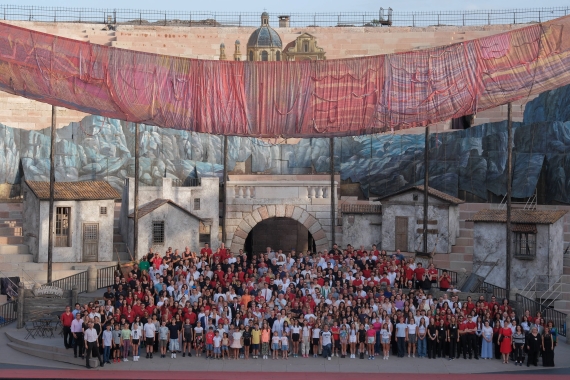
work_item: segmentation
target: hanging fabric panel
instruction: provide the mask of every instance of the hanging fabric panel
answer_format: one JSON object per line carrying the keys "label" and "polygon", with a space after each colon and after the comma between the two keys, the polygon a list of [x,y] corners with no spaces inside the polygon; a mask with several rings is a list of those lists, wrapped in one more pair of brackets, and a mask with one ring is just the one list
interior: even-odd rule
{"label": "hanging fabric panel", "polygon": [[570,15],[541,24],[535,24],[505,33],[451,45],[404,53],[336,60],[291,62],[244,62],[199,60],[140,52],[93,44],[47,34],[0,22],[0,90],[35,100],[92,114],[162,127],[214,134],[265,137],[315,137],[361,135],[423,126],[467,115],[570,84]]}

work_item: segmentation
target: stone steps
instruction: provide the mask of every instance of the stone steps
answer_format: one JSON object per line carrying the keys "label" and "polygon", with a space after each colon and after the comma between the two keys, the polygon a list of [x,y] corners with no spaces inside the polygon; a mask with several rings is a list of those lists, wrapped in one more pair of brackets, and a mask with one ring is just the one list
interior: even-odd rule
{"label": "stone steps", "polygon": [[[45,345],[22,339],[17,338],[7,333],[6,335],[10,341],[7,345],[15,350],[29,355],[54,361],[61,362],[84,367],[85,365],[85,360],[73,357],[73,350],[65,350],[65,348]],[[99,363],[97,359],[90,358],[90,365],[93,367],[98,367]]]}
{"label": "stone steps", "polygon": [[0,245],[0,255],[9,254],[28,254],[28,246],[23,244],[7,244],[5,245]]}
{"label": "stone steps", "polygon": [[0,236],[0,245],[6,245],[19,244],[23,244],[24,240],[23,236]]}
{"label": "stone steps", "polygon": [[29,254],[2,254],[4,255],[0,255],[0,268],[3,263],[18,263],[33,262],[33,255]]}
{"label": "stone steps", "polygon": [[5,227],[4,228],[2,224],[0,224],[0,235],[1,237],[22,236],[22,227],[20,226],[15,226]]}

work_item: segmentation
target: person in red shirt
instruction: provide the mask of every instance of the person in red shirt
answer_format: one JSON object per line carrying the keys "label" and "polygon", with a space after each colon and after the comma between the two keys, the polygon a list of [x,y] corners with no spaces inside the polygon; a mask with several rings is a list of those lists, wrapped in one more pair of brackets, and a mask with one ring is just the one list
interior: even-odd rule
{"label": "person in red shirt", "polygon": [[211,326],[210,325],[208,332],[207,332],[205,337],[206,351],[207,358],[213,358],[213,353],[214,339],[215,335],[213,331],[213,327]]}
{"label": "person in red shirt", "polygon": [[66,349],[72,348],[72,339],[73,335],[71,332],[71,324],[74,319],[74,315],[71,311],[71,307],[67,306],[64,313],[62,314],[60,318],[63,328],[64,345]]}
{"label": "person in red shirt", "polygon": [[201,256],[206,258],[206,259],[208,262],[211,255],[212,255],[212,251],[208,243],[205,243],[205,247],[200,250],[200,254]]}
{"label": "person in red shirt", "polygon": [[380,255],[380,251],[377,250],[377,246],[376,245],[372,245],[372,249],[371,252],[373,256],[379,257]]}
{"label": "person in red shirt", "polygon": [[[476,323],[469,318],[467,318],[467,324],[466,322],[467,332],[467,346],[466,348],[469,355],[469,359],[471,359],[473,354],[476,360],[479,360],[478,347],[476,333],[477,327]],[[463,353],[465,358],[465,347]]]}
{"label": "person in red shirt", "polygon": [[451,280],[447,271],[443,271],[442,276],[440,276],[439,281],[440,292],[441,291],[446,291],[450,288],[451,282]]}
{"label": "person in red shirt", "polygon": [[424,269],[422,263],[418,263],[416,268],[414,271],[414,273],[416,281],[416,287],[417,289],[421,288],[421,286],[425,279],[424,277],[426,273],[425,268]]}

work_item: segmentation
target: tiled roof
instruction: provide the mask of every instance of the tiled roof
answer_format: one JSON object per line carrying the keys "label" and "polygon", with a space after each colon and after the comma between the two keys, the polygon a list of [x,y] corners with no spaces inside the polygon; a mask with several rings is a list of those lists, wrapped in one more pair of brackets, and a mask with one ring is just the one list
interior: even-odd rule
{"label": "tiled roof", "polygon": [[[432,196],[455,205],[460,204],[465,202],[460,199],[440,191],[430,187],[428,187],[428,194]],[[382,197],[375,200],[380,201],[387,198],[407,192],[411,190],[418,190],[422,192],[424,191],[424,185],[418,186],[413,186],[399,191]]]}
{"label": "tiled roof", "polygon": [[[197,219],[203,220],[186,209],[179,205],[168,199],[156,199],[143,205],[138,207],[138,220],[148,214],[162,206],[168,203],[178,208],[189,215]],[[134,212],[128,215],[129,218],[134,218]]]}
{"label": "tiled roof", "polygon": [[344,213],[367,214],[380,214],[382,210],[382,205],[362,204],[343,204],[341,207],[341,212]]}
{"label": "tiled roof", "polygon": [[[514,209],[511,213],[511,219],[512,223],[527,224],[551,224],[556,222],[566,214],[566,211],[560,210],[553,211],[541,210],[526,210]],[[477,222],[506,222],[506,210],[485,209],[480,211],[474,215],[472,221]]]}
{"label": "tiled roof", "polygon": [[[107,181],[84,181],[80,182],[54,182],[54,200],[98,200],[119,199],[121,196],[118,191],[113,188]],[[41,200],[49,199],[50,193],[50,182],[32,181],[26,181],[26,183],[35,195]]]}
{"label": "tiled roof", "polygon": [[515,232],[526,233],[531,233],[535,234],[537,233],[537,229],[536,224],[513,224],[511,227],[511,231]]}

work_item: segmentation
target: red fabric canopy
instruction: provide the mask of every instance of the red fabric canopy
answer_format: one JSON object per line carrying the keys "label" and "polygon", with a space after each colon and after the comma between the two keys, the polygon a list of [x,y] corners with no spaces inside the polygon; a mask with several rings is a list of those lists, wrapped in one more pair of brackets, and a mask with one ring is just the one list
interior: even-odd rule
{"label": "red fabric canopy", "polygon": [[294,137],[360,135],[427,125],[491,108],[570,83],[570,16],[501,34],[451,45],[404,53],[325,61],[279,62],[243,62],[198,60],[139,52],[87,43],[0,23],[0,90],[42,102],[103,116],[165,127],[215,134],[266,137]]}

